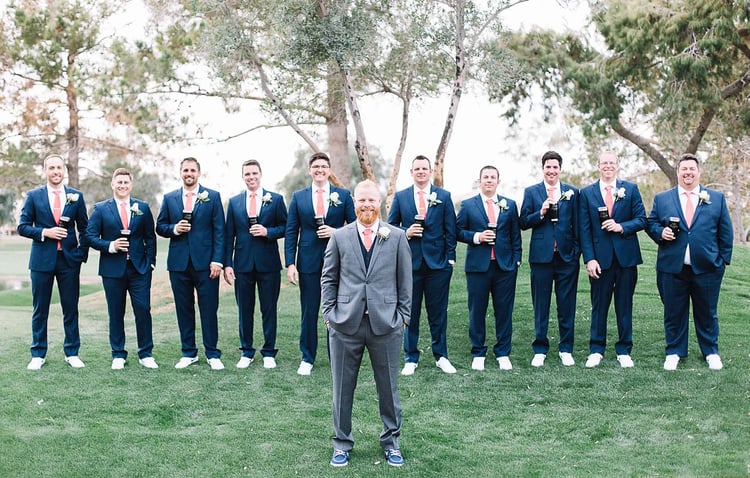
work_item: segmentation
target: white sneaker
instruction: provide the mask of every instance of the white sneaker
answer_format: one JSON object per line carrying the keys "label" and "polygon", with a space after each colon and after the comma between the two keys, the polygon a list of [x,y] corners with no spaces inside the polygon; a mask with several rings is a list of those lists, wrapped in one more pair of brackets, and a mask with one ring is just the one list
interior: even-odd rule
{"label": "white sneaker", "polygon": [[139,359],[139,364],[146,368],[151,369],[159,369],[158,365],[153,357],[145,357],[141,359]]}
{"label": "white sneaker", "polygon": [[720,370],[723,368],[723,364],[719,355],[717,354],[710,354],[706,356],[706,361],[710,370]]}
{"label": "white sneaker", "polygon": [[264,368],[269,369],[276,368],[277,365],[274,357],[263,357],[263,364]]}
{"label": "white sneaker", "polygon": [[481,371],[485,370],[485,357],[473,357],[471,365],[471,369]]}
{"label": "white sneaker", "polygon": [[632,368],[634,367],[634,363],[630,355],[617,355],[617,360],[622,368]]}
{"label": "white sneaker", "polygon": [[531,366],[536,367],[542,367],[544,364],[546,358],[546,354],[535,354],[531,362]]}
{"label": "white sneaker", "polygon": [[[585,365],[586,368],[594,368],[600,365],[601,362],[603,358],[603,355],[599,353],[591,353],[588,357],[586,362]],[[619,357],[618,355],[618,361],[619,359],[620,355]]]}
{"label": "white sneaker", "polygon": [[69,356],[65,358],[65,360],[71,367],[77,369],[84,368],[85,364],[82,362],[78,356]]}
{"label": "white sneaker", "polygon": [[225,368],[224,365],[220,359],[221,358],[208,358],[207,362],[212,370],[222,370]]}
{"label": "white sneaker", "polygon": [[571,366],[575,365],[575,362],[571,353],[565,352],[560,352],[559,355],[560,358],[563,366]]}
{"label": "white sneaker", "polygon": [[197,356],[195,357],[182,357],[175,366],[176,369],[182,369],[186,368],[191,365],[198,362],[198,358]]}
{"label": "white sneaker", "polygon": [[307,376],[311,375],[311,372],[313,368],[313,364],[302,360],[298,368],[297,373],[298,375]]}
{"label": "white sneaker", "polygon": [[498,363],[500,371],[501,370],[512,370],[512,364],[508,356],[502,356],[497,358]]}
{"label": "white sneaker", "polygon": [[665,361],[663,366],[664,370],[671,371],[675,371],[677,368],[680,359],[679,355],[675,354],[671,354],[666,356]]}
{"label": "white sneaker", "polygon": [[409,376],[413,375],[418,365],[416,362],[406,362],[401,372],[401,375],[405,376]]}
{"label": "white sneaker", "polygon": [[444,373],[450,374],[454,374],[457,372],[455,368],[446,357],[442,357],[436,362],[436,366],[441,369]]}
{"label": "white sneaker", "polygon": [[240,369],[244,369],[248,368],[250,364],[254,361],[254,359],[250,357],[242,356],[238,362],[237,361],[236,367]]}
{"label": "white sneaker", "polygon": [[28,364],[27,367],[28,370],[36,371],[40,370],[46,361],[45,358],[41,357],[32,357],[32,358]]}
{"label": "white sneaker", "polygon": [[124,369],[126,360],[123,358],[115,358],[112,360],[111,369],[114,370],[120,370]]}

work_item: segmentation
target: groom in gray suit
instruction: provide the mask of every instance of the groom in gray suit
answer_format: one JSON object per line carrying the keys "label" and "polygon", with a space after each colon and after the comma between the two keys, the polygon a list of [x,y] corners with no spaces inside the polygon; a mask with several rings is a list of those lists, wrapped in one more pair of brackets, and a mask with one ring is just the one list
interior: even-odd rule
{"label": "groom in gray suit", "polygon": [[376,184],[366,179],[355,187],[354,199],[357,221],[334,232],[327,246],[322,273],[322,311],[329,335],[333,390],[333,404],[334,450],[330,465],[339,467],[347,465],[354,440],[352,433],[352,405],[363,353],[366,346],[372,364],[383,428],[379,438],[389,465],[400,466],[404,463],[398,444],[402,421],[402,413],[397,384],[403,329],[409,323],[412,287],[411,253],[404,231],[380,220],[381,197]]}

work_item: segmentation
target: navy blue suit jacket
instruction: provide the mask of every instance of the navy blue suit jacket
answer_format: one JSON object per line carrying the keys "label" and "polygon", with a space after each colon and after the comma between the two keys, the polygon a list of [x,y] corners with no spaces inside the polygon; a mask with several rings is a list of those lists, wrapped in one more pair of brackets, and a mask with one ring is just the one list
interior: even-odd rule
{"label": "navy blue suit jacket", "polygon": [[[299,273],[321,273],[323,265],[323,256],[328,240],[318,238],[316,234],[315,214],[312,199],[312,187],[308,187],[295,192],[290,203],[285,233],[285,266],[295,265]],[[324,223],[334,228],[340,228],[347,223],[353,223],[356,219],[352,197],[348,190],[330,185],[330,193],[338,192],[340,205],[329,204]]]}
{"label": "navy blue suit jacket", "polygon": [[632,267],[643,263],[637,233],[646,227],[646,214],[640,193],[637,185],[631,182],[617,180],[613,197],[622,187],[625,196],[619,199],[614,198],[612,217],[623,229],[622,233],[614,233],[602,230],[598,215],[598,208],[606,206],[601,193],[600,180],[582,189],[580,195],[580,211],[579,220],[581,249],[584,263],[596,259],[602,269],[610,269],[614,256],[622,267]]}
{"label": "navy blue suit jacket", "polygon": [[[409,242],[412,254],[412,270],[418,270],[424,262],[430,269],[437,270],[448,267],[448,261],[455,261],[457,237],[456,232],[456,213],[450,193],[444,189],[431,185],[430,194],[435,193],[439,203],[427,207],[423,236],[410,238]],[[418,214],[414,198],[414,185],[396,193],[388,215],[388,223],[406,230],[414,223],[414,216]]]}
{"label": "navy blue suit jacket", "polygon": [[474,244],[473,240],[475,233],[485,231],[489,222],[482,196],[477,195],[463,201],[457,216],[458,240],[468,244],[465,263],[465,272],[486,272],[489,268],[491,257],[491,248],[494,247],[496,261],[501,270],[510,271],[517,269],[522,257],[522,243],[517,206],[514,200],[497,195],[496,199],[499,204],[504,199],[508,208],[503,209],[496,205],[496,210],[500,209],[497,220],[496,242],[494,246],[487,243]]}
{"label": "navy blue suit jacket", "polygon": [[561,192],[564,196],[567,191],[573,191],[569,200],[560,199],[558,203],[559,213],[559,220],[555,226],[549,219],[549,212],[543,219],[540,215],[542,204],[547,198],[546,183],[542,182],[525,188],[520,217],[521,230],[532,229],[529,251],[529,263],[552,263],[554,255],[554,245],[556,241],[561,259],[566,262],[579,262],[580,248],[578,233],[578,209],[579,193],[576,188],[568,184],[560,183]]}
{"label": "navy blue suit jacket", "polygon": [[[287,217],[287,212],[283,197],[278,194],[262,189],[255,205],[259,207],[258,222],[267,228],[267,237],[254,237],[249,232],[249,227],[247,209],[247,190],[231,198],[228,204],[225,231],[225,243],[224,266],[234,268],[235,272],[246,273],[255,270],[259,272],[272,272],[281,270],[281,265],[278,246],[278,239],[284,237]],[[269,201],[261,200],[266,194],[270,197]]]}
{"label": "navy blue suit jacket", "polygon": [[[693,270],[696,274],[711,272],[724,265],[730,263],[733,245],[733,229],[724,194],[701,186],[699,191],[708,193],[710,203],[701,203],[696,206],[692,224],[689,228],[683,215],[677,188],[676,187],[656,195],[648,220],[647,233],[659,245],[656,267],[658,271],[676,274],[680,272],[683,266],[686,247],[690,244],[690,257]],[[662,230],[669,224],[669,217],[680,217],[679,231],[675,240],[665,241],[661,239]]]}
{"label": "navy blue suit jacket", "polygon": [[129,249],[127,253],[123,252],[109,253],[110,243],[120,237],[120,232],[123,228],[117,202],[113,199],[109,199],[96,204],[89,221],[86,233],[92,247],[100,252],[99,267],[98,274],[103,277],[118,278],[126,276],[127,260],[128,254],[135,269],[141,274],[145,274],[154,268],[156,261],[156,238],[154,228],[154,220],[148,204],[143,201],[131,198],[129,208],[137,204],[140,215],[129,209],[129,222],[128,228],[131,232],[129,239]]}
{"label": "navy blue suit jacket", "polygon": [[157,220],[156,232],[161,236],[170,239],[167,263],[167,270],[172,271],[185,271],[190,260],[194,269],[199,271],[208,270],[212,262],[222,264],[225,252],[224,245],[224,213],[220,194],[216,191],[205,188],[201,185],[198,192],[199,196],[205,191],[209,194],[206,202],[195,199],[190,232],[183,234],[175,234],[174,227],[182,218],[183,207],[182,188],[172,191],[164,196],[160,211]]}
{"label": "navy blue suit jacket", "polygon": [[[21,213],[17,230],[20,235],[33,240],[31,250],[29,262],[29,269],[34,271],[47,272],[54,271],[57,257],[57,241],[42,236],[43,229],[57,226],[49,201],[46,185],[28,192]],[[67,237],[61,241],[61,247],[64,258],[70,267],[76,267],[88,259],[88,241],[85,235],[88,219],[84,197],[80,191],[66,186],[64,189],[66,196],[60,198],[63,208],[61,214],[70,218]],[[77,200],[73,201],[74,195],[78,195]]]}

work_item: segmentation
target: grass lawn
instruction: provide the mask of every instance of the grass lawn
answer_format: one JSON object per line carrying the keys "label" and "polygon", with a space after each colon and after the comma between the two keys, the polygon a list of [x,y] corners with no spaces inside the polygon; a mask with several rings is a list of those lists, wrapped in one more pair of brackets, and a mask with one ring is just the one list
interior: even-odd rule
{"label": "grass lawn", "polygon": [[[97,255],[94,251],[82,277],[81,324],[83,370],[73,370],[63,362],[60,305],[52,305],[48,362],[39,373],[27,371],[31,308],[30,289],[0,291],[0,477],[170,476],[199,477],[290,476],[438,476],[453,477],[632,476],[745,477],[750,475],[750,328],[747,323],[750,294],[750,250],[738,245],[724,281],[720,306],[720,347],[725,369],[712,373],[701,359],[691,325],[690,355],[672,374],[662,370],[664,342],[662,308],[655,286],[655,246],[645,235],[640,238],[645,255],[635,299],[633,369],[620,369],[614,356],[615,329],[611,313],[608,351],[600,368],[590,370],[582,367],[588,353],[589,299],[588,279],[581,275],[576,326],[575,367],[564,368],[553,352],[541,370],[530,367],[533,322],[527,265],[523,264],[517,287],[511,372],[500,372],[490,356],[486,372],[471,371],[462,244],[450,292],[448,346],[458,374],[448,377],[433,365],[426,333],[420,343],[423,355],[415,376],[399,379],[405,420],[401,442],[406,464],[401,470],[387,467],[378,444],[380,425],[369,360],[363,366],[354,408],[356,446],[349,467],[335,470],[328,465],[331,449],[331,381],[322,326],[320,353],[311,377],[297,376],[299,320],[298,290],[284,281],[279,305],[278,368],[266,371],[259,360],[243,371],[233,367],[239,357],[236,306],[231,288],[221,283],[220,344],[227,370],[212,373],[204,361],[183,371],[172,368],[180,356],[179,338],[165,265],[167,249],[160,242],[158,271],[153,286],[154,356],[162,368],[148,371],[137,364],[132,313],[127,319],[130,356],[125,371],[110,371],[106,305],[96,273]],[[0,240],[0,279],[27,277],[28,240]],[[550,324],[551,342],[557,341],[555,320]],[[256,343],[262,336],[256,323]]]}

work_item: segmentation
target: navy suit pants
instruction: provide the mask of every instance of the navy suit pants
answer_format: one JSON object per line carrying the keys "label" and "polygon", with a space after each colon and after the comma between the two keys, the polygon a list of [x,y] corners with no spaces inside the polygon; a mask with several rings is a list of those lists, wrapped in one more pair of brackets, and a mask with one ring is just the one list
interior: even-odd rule
{"label": "navy suit pants", "polygon": [[578,277],[581,263],[577,260],[569,263],[562,260],[559,254],[555,252],[552,263],[530,263],[530,276],[532,300],[534,311],[535,337],[532,347],[535,354],[547,354],[550,345],[547,335],[549,322],[552,290],[554,284],[556,300],[559,335],[558,347],[560,352],[572,353],[574,342],[574,325]]}
{"label": "navy suit pants", "polygon": [[236,273],[235,288],[235,296],[239,312],[239,326],[240,348],[244,357],[254,357],[256,350],[253,345],[254,312],[256,295],[255,290],[257,285],[262,321],[262,327],[264,338],[264,343],[260,353],[264,357],[275,357],[278,351],[275,347],[277,328],[277,306],[280,289],[280,275],[279,271],[269,272],[260,272],[254,271],[245,273]]}
{"label": "navy suit pants", "polygon": [[509,356],[511,351],[512,325],[512,315],[514,304],[517,273],[517,269],[512,271],[504,271],[499,268],[496,261],[492,259],[487,272],[466,272],[466,278],[468,293],[469,321],[469,336],[472,347],[471,351],[472,357],[485,357],[487,352],[486,340],[486,317],[490,294],[492,297],[496,337],[496,342],[493,348],[496,357]]}
{"label": "navy suit pants", "polygon": [[299,273],[300,298],[301,314],[300,347],[302,355],[302,360],[311,364],[315,362],[318,344],[318,330],[319,314],[321,302],[321,271],[314,273]]}
{"label": "navy suit pants", "polygon": [[431,335],[431,346],[434,359],[438,360],[442,357],[448,358],[447,345],[447,311],[450,283],[453,270],[451,265],[443,269],[431,269],[423,262],[421,268],[413,271],[413,283],[411,319],[404,335],[404,362],[418,362],[420,354],[418,347],[419,331],[419,324],[421,313],[423,296]]}
{"label": "navy suit pants", "polygon": [[627,267],[621,267],[615,257],[610,268],[602,270],[599,279],[589,277],[590,285],[590,294],[592,307],[589,348],[591,353],[598,353],[604,355],[606,346],[608,314],[613,295],[618,334],[618,340],[615,344],[615,351],[617,355],[630,355],[632,348],[632,330],[633,296],[637,281],[637,266]]}
{"label": "navy suit pants", "polygon": [[182,357],[196,357],[198,350],[196,346],[195,335],[196,320],[195,315],[195,291],[197,291],[203,342],[206,358],[220,358],[222,352],[217,348],[218,336],[218,321],[217,317],[218,305],[219,277],[211,279],[209,270],[196,271],[191,262],[189,262],[187,269],[183,271],[169,271],[170,280],[172,288],[181,340]]}
{"label": "navy suit pants", "polygon": [[152,318],[150,310],[150,295],[152,275],[150,270],[145,274],[140,274],[128,260],[125,276],[118,278],[102,277],[102,281],[108,306],[109,324],[109,337],[113,358],[127,358],[127,352],[125,348],[126,340],[124,320],[126,305],[126,294],[129,294],[135,319],[136,332],[138,347],[138,358],[152,357],[153,342],[152,335]]}

